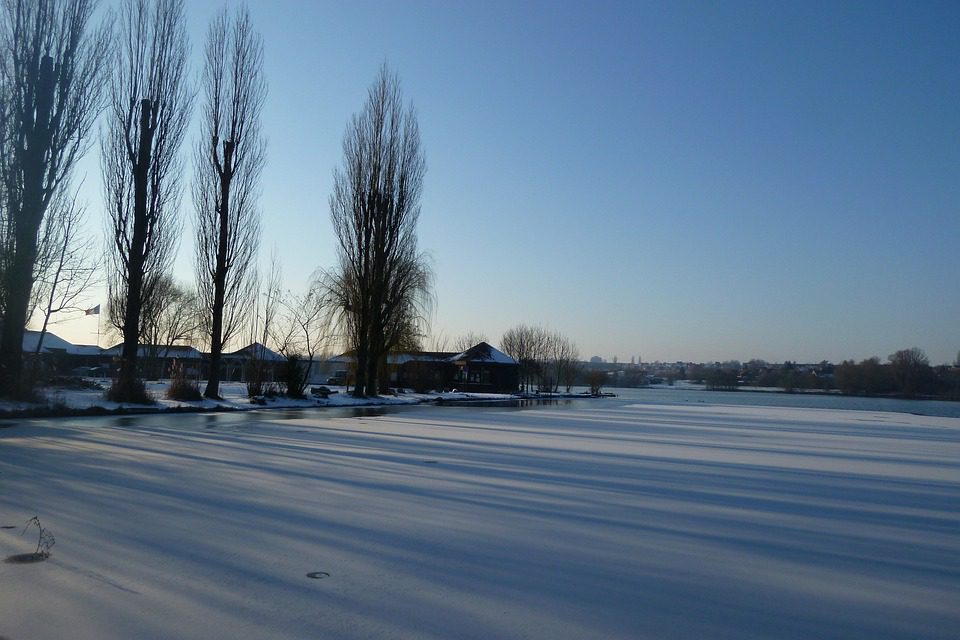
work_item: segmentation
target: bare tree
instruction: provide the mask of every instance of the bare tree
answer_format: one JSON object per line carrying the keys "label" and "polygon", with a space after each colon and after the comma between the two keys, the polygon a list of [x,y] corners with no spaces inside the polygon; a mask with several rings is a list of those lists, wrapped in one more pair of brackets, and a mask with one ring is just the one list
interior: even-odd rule
{"label": "bare tree", "polygon": [[252,351],[247,367],[247,374],[246,378],[248,395],[252,397],[262,395],[269,376],[265,350],[276,332],[276,326],[281,308],[282,294],[282,273],[278,255],[275,250],[271,251],[269,268],[265,281],[261,281],[261,277],[255,273],[252,278],[254,291],[252,311],[248,316],[248,337]]}
{"label": "bare tree", "polygon": [[888,356],[893,376],[900,393],[908,397],[914,397],[920,393],[925,392],[932,382],[933,376],[926,353],[920,348],[914,347],[909,349],[899,350]]}
{"label": "bare tree", "polygon": [[542,377],[546,369],[546,363],[548,358],[549,334],[541,327],[521,324],[505,332],[501,340],[501,349],[517,361],[520,367],[520,377],[524,390],[530,391],[534,390],[535,382],[542,383]]}
{"label": "bare tree", "polygon": [[506,331],[501,338],[500,349],[519,363],[519,376],[523,390],[529,390],[530,372],[533,354],[531,328],[521,324]]}
{"label": "bare tree", "polygon": [[265,142],[260,133],[260,115],[266,92],[262,68],[263,49],[261,39],[253,30],[249,11],[243,6],[230,18],[225,7],[213,20],[208,30],[202,84],[204,95],[203,130],[195,158],[194,202],[197,215],[196,257],[197,286],[201,302],[209,317],[210,373],[205,391],[207,398],[219,398],[221,350],[239,328],[243,311],[241,307],[249,304],[251,276],[259,243],[260,219],[257,203],[259,180],[265,160]]}
{"label": "bare tree", "polygon": [[88,147],[88,133],[101,108],[105,80],[108,68],[109,23],[96,29],[90,26],[97,0],[2,0],[0,23],[0,93],[3,103],[0,107],[0,181],[2,185],[2,262],[3,320],[0,332],[0,394],[15,395],[22,391],[22,339],[31,301],[40,230],[54,194],[67,185],[74,165]]}
{"label": "bare tree", "polygon": [[549,352],[550,364],[553,371],[554,392],[558,391],[560,383],[564,385],[566,392],[569,392],[574,383],[579,371],[579,352],[575,344],[569,338],[559,333],[555,333],[549,342]]}
{"label": "bare tree", "polygon": [[463,352],[480,343],[481,342],[487,342],[488,338],[484,334],[480,333],[469,332],[459,336],[453,340],[453,348],[459,352]]}
{"label": "bare tree", "polygon": [[440,332],[430,337],[430,349],[435,352],[446,352],[450,347],[450,340],[448,336],[444,334],[442,330]]}
{"label": "bare tree", "polygon": [[101,262],[93,238],[82,236],[80,227],[85,210],[76,204],[75,197],[66,198],[61,192],[51,205],[51,215],[47,216],[39,248],[37,266],[38,270],[33,291],[34,302],[30,305],[32,310],[39,310],[43,318],[41,329],[35,352],[39,354],[52,315],[66,311],[78,311],[82,308],[78,305],[90,288],[100,281]]}
{"label": "bare tree", "polygon": [[119,36],[115,43],[116,66],[111,89],[109,120],[102,139],[102,162],[116,274],[111,287],[114,295],[122,295],[123,341],[119,376],[110,395],[118,399],[141,398],[137,381],[138,340],[141,334],[141,313],[173,259],[179,235],[180,167],[179,152],[189,117],[191,102],[186,80],[188,46],[182,0],[126,0],[121,10]]}
{"label": "bare tree", "polygon": [[199,326],[197,297],[195,292],[183,285],[176,283],[170,276],[164,276],[159,281],[153,295],[143,308],[141,316],[142,320],[141,341],[147,346],[146,352],[156,365],[154,376],[160,378],[172,347],[178,345],[191,345],[197,335]]}
{"label": "bare tree", "polygon": [[338,243],[339,268],[329,280],[328,292],[338,312],[338,318],[356,357],[357,381],[353,393],[358,396],[378,394],[378,372],[384,356],[406,336],[421,335],[429,313],[432,276],[425,256],[417,247],[416,231],[425,165],[415,110],[403,108],[399,80],[384,64],[370,90],[363,111],[353,117],[343,140],[344,164],[334,174],[334,191],[330,198],[331,217]]}
{"label": "bare tree", "polygon": [[321,277],[316,273],[312,278],[308,291],[304,295],[287,294],[281,302],[282,310],[280,315],[275,340],[278,350],[287,360],[287,394],[292,397],[303,397],[306,387],[310,379],[314,358],[320,349],[324,347],[329,335],[327,322],[328,318],[326,290]]}
{"label": "bare tree", "polygon": [[[178,283],[169,274],[163,274],[156,279],[150,297],[141,308],[138,336],[138,344],[150,347],[157,345],[194,344],[200,331],[201,321],[196,293],[186,286]],[[107,321],[121,337],[125,323],[124,313],[126,298],[123,294],[111,293],[108,299]]]}

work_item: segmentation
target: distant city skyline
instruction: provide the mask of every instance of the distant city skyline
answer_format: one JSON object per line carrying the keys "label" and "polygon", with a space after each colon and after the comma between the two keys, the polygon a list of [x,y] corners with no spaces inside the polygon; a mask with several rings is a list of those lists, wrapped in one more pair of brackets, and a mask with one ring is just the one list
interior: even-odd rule
{"label": "distant city skyline", "polygon": [[[960,348],[960,293],[956,260],[960,223],[960,4],[949,2],[748,3],[504,2],[483,3],[399,2],[251,2],[248,6],[264,41],[269,92],[262,125],[270,144],[261,200],[265,222],[260,264],[277,248],[287,288],[301,291],[313,270],[335,265],[335,251],[327,201],[345,127],[384,60],[396,71],[418,115],[428,165],[420,222],[420,246],[431,254],[437,281],[433,337],[480,332],[496,345],[504,331],[520,323],[541,325],[575,340],[583,358],[703,361],[751,360],[818,362],[881,357],[914,345],[925,350],[933,365],[954,361]],[[102,237],[104,224],[97,147],[94,143],[76,175],[90,212],[89,231]],[[196,74],[208,22],[221,0],[186,1]],[[184,234],[174,276],[192,282],[192,203],[183,199]],[[96,317],[82,316],[49,329],[74,343],[96,341]],[[196,126],[184,149],[184,193],[189,194]],[[89,307],[106,301],[103,291],[89,297]]]}

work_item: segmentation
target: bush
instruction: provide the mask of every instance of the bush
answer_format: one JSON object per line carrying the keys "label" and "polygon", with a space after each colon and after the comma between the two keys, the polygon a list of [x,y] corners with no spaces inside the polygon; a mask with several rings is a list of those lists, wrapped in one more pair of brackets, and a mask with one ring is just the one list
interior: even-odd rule
{"label": "bush", "polygon": [[305,391],[308,384],[307,373],[308,367],[304,365],[302,359],[297,355],[289,355],[284,368],[284,380],[286,387],[286,395],[291,398],[302,399],[305,397]]}
{"label": "bush", "polygon": [[171,382],[167,389],[166,394],[167,398],[180,401],[197,401],[203,398],[198,386],[194,381],[188,379],[182,364],[174,361],[171,370]]}
{"label": "bush", "polygon": [[591,394],[595,396],[600,395],[602,391],[602,387],[606,384],[608,377],[606,372],[598,370],[591,370],[587,376],[587,382],[589,386]]}
{"label": "bush", "polygon": [[119,378],[113,380],[113,382],[105,394],[106,399],[113,402],[120,402],[140,404],[154,404],[155,400],[147,391],[144,382],[138,378],[127,384],[123,384]]}
{"label": "bush", "polygon": [[247,365],[247,379],[246,384],[247,396],[250,398],[264,396],[268,389],[266,371],[266,363],[262,360],[256,357],[251,357]]}

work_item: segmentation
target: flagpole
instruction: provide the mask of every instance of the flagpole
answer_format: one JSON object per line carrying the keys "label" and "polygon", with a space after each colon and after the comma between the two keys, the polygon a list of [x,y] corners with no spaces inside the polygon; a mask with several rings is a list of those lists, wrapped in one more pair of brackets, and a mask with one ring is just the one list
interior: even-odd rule
{"label": "flagpole", "polygon": [[100,304],[85,310],[85,315],[95,315],[97,324],[97,347],[100,348],[101,328],[99,316],[100,314]]}

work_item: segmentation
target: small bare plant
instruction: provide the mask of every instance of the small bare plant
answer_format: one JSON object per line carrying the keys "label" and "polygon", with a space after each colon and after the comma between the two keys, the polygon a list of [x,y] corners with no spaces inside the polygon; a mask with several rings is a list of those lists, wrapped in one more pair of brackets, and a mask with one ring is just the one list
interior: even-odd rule
{"label": "small bare plant", "polygon": [[171,369],[172,373],[171,380],[166,392],[167,397],[171,399],[183,401],[198,401],[204,399],[196,382],[189,379],[186,370],[181,362],[174,361]]}
{"label": "small bare plant", "polygon": [[50,550],[55,544],[55,538],[49,530],[42,526],[38,516],[34,516],[28,520],[21,535],[24,535],[31,525],[35,525],[38,530],[38,540],[37,547],[34,553],[35,557],[48,558],[50,555]]}

